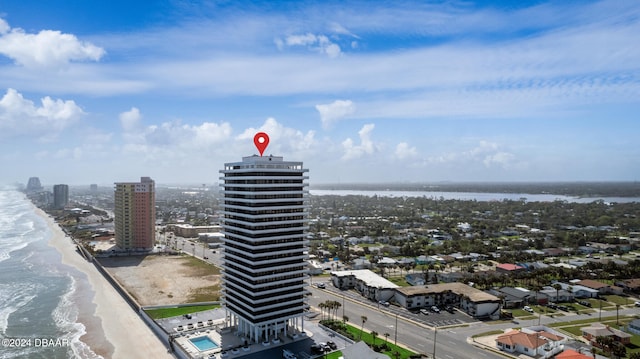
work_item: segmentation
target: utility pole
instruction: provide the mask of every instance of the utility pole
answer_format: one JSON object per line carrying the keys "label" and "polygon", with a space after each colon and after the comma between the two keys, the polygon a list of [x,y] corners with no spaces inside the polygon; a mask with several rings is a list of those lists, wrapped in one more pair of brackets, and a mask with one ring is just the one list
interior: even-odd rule
{"label": "utility pole", "polygon": [[601,321],[602,309],[602,298],[599,297],[599,321]]}
{"label": "utility pole", "polygon": [[436,357],[436,341],[437,331],[437,327],[434,327],[434,332],[433,349],[433,358],[435,359]]}
{"label": "utility pole", "polygon": [[397,340],[398,324],[398,313],[396,313],[395,324],[395,330],[394,341],[394,345],[398,346],[397,345]]}

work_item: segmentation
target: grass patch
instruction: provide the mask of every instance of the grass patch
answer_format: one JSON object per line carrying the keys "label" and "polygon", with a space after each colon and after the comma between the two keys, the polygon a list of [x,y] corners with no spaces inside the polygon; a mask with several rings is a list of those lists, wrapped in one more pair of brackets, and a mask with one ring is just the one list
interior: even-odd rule
{"label": "grass patch", "polygon": [[[565,322],[553,323],[548,324],[548,326],[555,327],[573,326],[581,324],[587,324],[601,321],[597,318],[590,318],[588,319],[578,320]],[[602,318],[603,323],[604,322],[613,320],[615,323],[615,316],[613,317],[606,317]]]}
{"label": "grass patch", "polygon": [[195,270],[192,276],[199,276],[216,275],[220,275],[220,269],[212,264],[203,261],[197,258],[190,256],[185,255],[182,259],[183,259],[182,265],[189,267]]}
{"label": "grass patch", "polygon": [[169,308],[149,309],[144,311],[153,319],[159,319],[166,318],[203,311],[204,311],[221,307],[219,305],[204,305],[200,306],[190,306]]}
{"label": "grass patch", "polygon": [[410,286],[410,284],[406,282],[406,281],[404,278],[400,277],[390,277],[392,278],[388,278],[388,280],[395,284],[399,286],[404,287]]}
{"label": "grass patch", "polygon": [[189,303],[193,303],[213,301],[218,301],[220,297],[220,287],[221,286],[217,285],[210,286],[199,288],[190,293],[188,300]]}
{"label": "grass patch", "polygon": [[513,314],[514,317],[518,317],[529,316],[532,314],[522,309],[513,309],[508,311]]}
{"label": "grass patch", "polygon": [[342,356],[342,352],[341,351],[337,351],[326,355],[326,358],[329,359],[338,359]]}
{"label": "grass patch", "polygon": [[632,304],[634,303],[627,298],[616,295],[606,295],[608,296],[603,296],[605,297],[607,302],[609,302],[620,305],[625,305]]}
{"label": "grass patch", "polygon": [[[385,340],[385,338],[375,337],[365,329],[363,332],[359,327],[337,321],[324,321],[321,323],[335,330],[344,334],[348,337],[352,338],[356,341],[362,340],[363,341],[375,350],[377,348],[382,353],[392,358],[396,358],[393,354],[398,351],[399,354],[398,359],[407,359],[416,354],[416,353],[402,347],[394,345],[391,340]],[[337,325],[340,328],[333,327]],[[377,334],[381,335],[384,333],[379,333]],[[382,345],[386,344],[386,346]]]}

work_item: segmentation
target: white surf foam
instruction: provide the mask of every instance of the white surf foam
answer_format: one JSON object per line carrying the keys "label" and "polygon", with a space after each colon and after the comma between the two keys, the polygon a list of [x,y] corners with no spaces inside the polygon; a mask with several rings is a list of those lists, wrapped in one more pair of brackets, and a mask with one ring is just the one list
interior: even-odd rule
{"label": "white surf foam", "polygon": [[38,290],[36,284],[24,284],[20,285],[16,284],[0,284],[0,303],[2,303],[2,307],[0,307],[0,335],[4,336],[8,326],[8,320],[11,314],[12,314],[27,304],[37,296],[34,294]]}
{"label": "white surf foam", "polygon": [[67,291],[61,297],[57,307],[53,311],[52,316],[63,337],[68,339],[70,343],[70,352],[75,358],[92,359],[102,359],[103,357],[93,352],[89,346],[79,339],[86,333],[86,326],[78,321],[78,311],[77,307],[73,302],[73,297],[76,292],[76,281],[74,277],[68,274],[70,281]]}

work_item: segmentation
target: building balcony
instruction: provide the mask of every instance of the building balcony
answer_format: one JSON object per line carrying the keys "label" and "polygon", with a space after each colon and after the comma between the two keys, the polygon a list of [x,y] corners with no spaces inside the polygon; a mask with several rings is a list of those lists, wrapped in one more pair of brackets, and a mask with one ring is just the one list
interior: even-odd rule
{"label": "building balcony", "polygon": [[[236,233],[230,233],[223,230],[234,230],[242,232],[248,235],[252,235],[254,236],[263,234],[280,233],[286,231],[307,231],[309,228],[309,226],[300,226],[277,228],[270,229],[252,230],[246,229],[227,225],[223,223],[222,225],[223,229],[222,233],[226,236],[236,236]],[[266,240],[271,240],[277,237],[262,237]]]}
{"label": "building balcony", "polygon": [[[261,242],[268,241],[281,240],[298,239],[306,238],[306,234],[290,234],[277,236],[273,236],[261,238],[250,237],[235,233],[227,233],[222,230],[222,234],[226,236],[228,235],[237,238],[241,239],[248,242],[254,243],[258,246]],[[233,241],[233,239],[225,238],[221,239],[226,242],[227,241]],[[246,245],[239,243],[236,244],[240,245],[247,246]],[[305,241],[308,245],[309,242],[306,239]]]}
{"label": "building balcony", "polygon": [[[309,219],[305,218],[301,219],[289,220],[280,221],[258,222],[250,222],[237,219],[223,218],[223,223],[229,227],[239,228],[229,224],[236,224],[248,227],[273,226],[293,224],[304,224],[309,222]],[[269,218],[268,216],[264,218]]]}
{"label": "building balcony", "polygon": [[278,284],[282,284],[288,281],[298,281],[305,278],[304,277],[286,278],[283,279],[283,277],[288,277],[296,275],[305,275],[309,272],[307,268],[295,271],[267,275],[255,276],[250,274],[244,273],[235,269],[229,267],[225,265],[225,274],[239,279],[243,279],[249,281],[265,281],[259,285],[253,286],[256,288]]}

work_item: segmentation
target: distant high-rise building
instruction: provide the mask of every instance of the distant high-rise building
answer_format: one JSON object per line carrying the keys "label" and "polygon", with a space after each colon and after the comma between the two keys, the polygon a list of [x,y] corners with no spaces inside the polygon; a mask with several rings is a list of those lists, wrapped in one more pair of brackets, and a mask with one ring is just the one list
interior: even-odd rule
{"label": "distant high-rise building", "polygon": [[90,191],[95,192],[97,192],[98,188],[98,185],[96,184],[91,184],[90,187]]}
{"label": "distant high-rise building", "polygon": [[116,243],[119,248],[127,250],[134,249],[151,249],[155,244],[155,183],[150,177],[141,177],[141,182],[125,182],[115,183],[115,190],[114,195],[115,207],[114,212],[115,234]]}
{"label": "distant high-rise building", "polygon": [[35,192],[42,191],[42,186],[40,181],[38,177],[29,177],[27,185],[27,189],[26,187],[27,192]]}
{"label": "distant high-rise building", "polygon": [[282,157],[271,156],[267,157],[252,156],[243,158],[242,162],[226,163],[220,177],[223,197],[222,206],[224,243],[223,301],[227,312],[227,326],[236,327],[237,332],[254,342],[268,341],[282,335],[292,334],[304,330],[304,319],[306,304],[305,287],[308,276],[306,232],[308,228],[308,193],[305,172],[302,162],[285,162]]}
{"label": "distant high-rise building", "polygon": [[53,186],[53,208],[58,209],[63,209],[68,204],[69,200],[69,189],[68,185],[64,184],[58,184]]}

